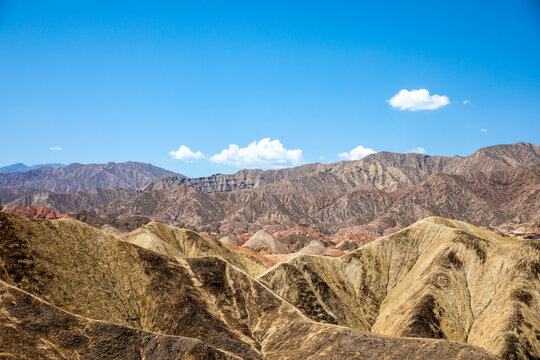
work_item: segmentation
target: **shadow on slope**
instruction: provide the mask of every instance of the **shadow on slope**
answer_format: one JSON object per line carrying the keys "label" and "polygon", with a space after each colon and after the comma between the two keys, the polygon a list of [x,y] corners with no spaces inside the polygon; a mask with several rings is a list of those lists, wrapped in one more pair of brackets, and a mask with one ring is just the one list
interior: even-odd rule
{"label": "shadow on slope", "polygon": [[339,258],[297,255],[269,269],[260,279],[275,292],[296,306],[312,319],[392,336],[425,337],[455,340],[479,346],[505,359],[527,359],[540,357],[540,240],[523,240],[498,234],[462,222],[433,217],[420,221],[399,232],[375,241]]}
{"label": "shadow on slope", "polygon": [[[115,238],[79,222],[68,220],[32,220],[0,212],[0,279],[69,312],[90,318],[155,333],[199,339],[212,347],[232,353],[245,359],[360,359],[369,358],[392,359],[495,359],[483,350],[466,345],[442,340],[395,338],[365,333],[357,330],[311,321],[259,282],[234,266],[217,257],[190,258],[168,257]],[[23,346],[38,351],[40,335],[29,334]],[[130,356],[140,358],[141,347],[134,343]],[[12,334],[0,333],[1,342],[13,341]],[[107,357],[103,348],[98,356]],[[33,317],[41,319],[43,315],[37,313]],[[73,329],[74,336],[79,332]]]}

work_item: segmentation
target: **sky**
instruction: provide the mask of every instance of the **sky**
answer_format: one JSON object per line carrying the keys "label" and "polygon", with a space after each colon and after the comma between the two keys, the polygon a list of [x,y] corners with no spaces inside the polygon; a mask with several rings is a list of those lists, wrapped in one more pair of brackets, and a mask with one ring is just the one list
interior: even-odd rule
{"label": "sky", "polygon": [[16,163],[92,163],[138,161],[151,163],[192,177],[233,172],[243,168],[278,168],[313,162],[325,163],[360,158],[376,151],[419,152],[434,155],[467,155],[484,146],[522,141],[540,144],[540,0],[480,1],[206,1],[0,1],[0,166]]}

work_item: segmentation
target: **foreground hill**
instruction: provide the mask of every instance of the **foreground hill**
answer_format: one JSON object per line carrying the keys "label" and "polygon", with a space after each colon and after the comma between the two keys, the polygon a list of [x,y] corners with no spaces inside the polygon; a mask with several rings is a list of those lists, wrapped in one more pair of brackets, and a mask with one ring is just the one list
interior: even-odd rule
{"label": "foreground hill", "polygon": [[297,255],[271,268],[259,277],[269,288],[301,310],[312,319],[392,336],[423,337],[454,340],[482,347],[504,359],[540,359],[540,240],[525,240],[504,236],[457,221],[452,221],[441,218],[429,218],[414,224],[399,232],[375,241],[339,258]]}
{"label": "foreground hill", "polygon": [[60,168],[44,167],[23,172],[5,173],[0,173],[0,187],[7,187],[24,186],[34,189],[60,193],[99,188],[117,189],[121,188],[126,189],[142,187],[153,181],[160,179],[168,175],[174,174],[173,172],[144,163],[132,162],[127,162],[123,163],[91,164],[85,165],[76,163]]}
{"label": "foreground hill", "polygon": [[93,320],[64,311],[43,300],[0,280],[0,306],[5,310],[0,313],[0,356],[4,359],[114,359],[122,358],[156,360],[163,359],[206,359],[210,360],[239,359],[238,357],[220,351],[197,339],[174,336],[161,335],[107,322]]}
{"label": "foreground hill", "polygon": [[[349,328],[310,321],[290,304],[253,278],[220,257],[185,258],[165,256],[111,236],[74,220],[31,220],[0,211],[0,300],[4,310],[0,314],[0,343],[3,355],[16,358],[30,354],[52,358],[65,358],[78,353],[87,358],[135,358],[221,359],[228,358],[257,359],[368,359],[496,359],[492,355],[476,347],[444,340],[400,338],[371,334]],[[187,241],[199,241],[195,236]]]}

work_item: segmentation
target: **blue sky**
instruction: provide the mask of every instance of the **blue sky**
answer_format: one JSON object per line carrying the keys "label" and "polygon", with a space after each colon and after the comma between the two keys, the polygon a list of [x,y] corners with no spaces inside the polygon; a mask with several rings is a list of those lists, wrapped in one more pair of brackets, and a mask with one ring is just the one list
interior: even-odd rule
{"label": "blue sky", "polygon": [[[406,152],[421,147],[429,154],[466,155],[483,146],[524,141],[540,144],[540,6],[537,0],[489,1],[350,1],[193,2],[0,1],[0,166],[14,163],[144,161],[191,176],[230,172],[246,167],[280,167],[306,162],[331,162],[346,158],[357,158],[372,151]],[[171,153],[184,145],[192,152],[180,151],[174,160]],[[403,89],[410,91],[402,96],[388,102]],[[426,88],[428,95],[414,91]]]}

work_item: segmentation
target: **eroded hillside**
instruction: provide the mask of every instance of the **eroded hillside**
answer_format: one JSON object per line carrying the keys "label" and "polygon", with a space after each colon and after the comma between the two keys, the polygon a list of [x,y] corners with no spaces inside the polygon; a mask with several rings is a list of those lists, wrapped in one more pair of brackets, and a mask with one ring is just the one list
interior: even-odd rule
{"label": "eroded hillside", "polygon": [[394,234],[375,241],[339,258],[297,255],[269,269],[260,279],[274,291],[297,307],[312,319],[392,336],[423,337],[454,340],[482,347],[505,359],[530,359],[540,357],[540,241],[520,239],[495,233],[462,222],[433,217],[420,221]]}
{"label": "eroded hillside", "polygon": [[[444,340],[402,338],[371,334],[349,328],[308,320],[300,311],[278,296],[257,280],[220,257],[205,257],[187,258],[166,256],[119,239],[74,220],[34,220],[0,212],[0,261],[1,297],[0,326],[10,332],[0,332],[0,342],[4,356],[18,357],[33,353],[51,358],[73,357],[90,349],[97,359],[128,355],[133,358],[158,358],[160,353],[167,357],[203,359],[210,358],[277,359],[362,359],[367,358],[390,359],[496,359],[492,355],[476,347]],[[200,242],[199,237],[187,237],[186,241]],[[155,233],[172,230],[166,227]],[[15,341],[16,334],[25,334]]]}

